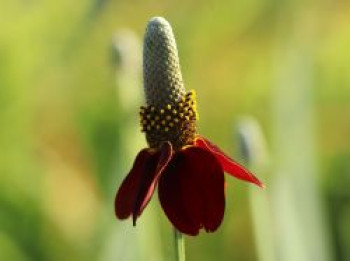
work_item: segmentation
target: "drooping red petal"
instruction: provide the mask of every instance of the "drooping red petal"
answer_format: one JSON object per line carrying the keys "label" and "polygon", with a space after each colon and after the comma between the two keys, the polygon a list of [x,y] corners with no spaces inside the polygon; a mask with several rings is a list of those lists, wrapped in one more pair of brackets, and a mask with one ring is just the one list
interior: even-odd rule
{"label": "drooping red petal", "polygon": [[134,207],[133,216],[133,224],[136,225],[136,221],[137,217],[141,215],[142,212],[149,202],[154,192],[157,183],[166,166],[167,166],[173,155],[173,151],[172,146],[170,142],[165,142],[161,147],[157,165],[152,175],[146,176],[144,182],[141,184]]}
{"label": "drooping red petal", "polygon": [[209,232],[215,231],[221,223],[224,215],[225,204],[224,189],[224,177],[223,170],[216,158],[210,153],[198,147],[191,146],[178,152],[169,163],[159,181],[158,193],[162,207],[168,218],[177,229],[182,232],[189,235],[197,235],[202,226]]}
{"label": "drooping red petal", "polygon": [[265,186],[261,181],[250,172],[236,162],[225,154],[222,150],[212,143],[203,137],[200,136],[196,138],[195,145],[204,149],[214,154],[215,156],[220,162],[225,172],[226,172],[239,179],[247,181],[255,184],[259,186],[260,187],[264,188]]}
{"label": "drooping red petal", "polygon": [[140,151],[135,160],[132,168],[122,183],[117,193],[115,201],[115,208],[116,216],[120,219],[126,219],[132,214],[138,193],[141,185],[146,175],[147,176],[152,175],[158,162],[159,154],[148,149],[144,149]]}
{"label": "drooping red petal", "polygon": [[131,170],[124,180],[118,191],[115,201],[115,210],[116,216],[120,219],[127,219],[132,213],[133,219],[134,226],[138,215],[139,217],[153,195],[155,184],[166,165],[170,160],[172,153],[171,145],[165,145],[161,151],[154,151],[150,149],[144,149],[140,151],[136,158],[133,166]]}

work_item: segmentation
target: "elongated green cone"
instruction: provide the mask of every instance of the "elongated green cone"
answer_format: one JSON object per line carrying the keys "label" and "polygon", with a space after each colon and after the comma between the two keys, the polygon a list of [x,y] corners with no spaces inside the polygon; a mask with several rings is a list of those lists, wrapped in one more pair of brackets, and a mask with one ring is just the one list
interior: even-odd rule
{"label": "elongated green cone", "polygon": [[147,141],[150,147],[155,148],[159,148],[165,142],[170,142],[175,150],[180,150],[183,146],[193,144],[196,132],[196,120],[198,117],[196,109],[195,91],[185,92],[180,68],[177,48],[171,26],[164,18],[158,17],[154,17],[148,23],[144,39],[143,62],[144,86],[147,106],[142,106],[140,110],[140,121],[142,129],[145,132]]}
{"label": "elongated green cone", "polygon": [[144,87],[147,105],[153,105],[157,107],[163,107],[168,104],[175,105],[185,93],[185,91],[179,64],[178,51],[172,29],[169,23],[163,17],[153,17],[148,23],[144,37],[143,62]]}

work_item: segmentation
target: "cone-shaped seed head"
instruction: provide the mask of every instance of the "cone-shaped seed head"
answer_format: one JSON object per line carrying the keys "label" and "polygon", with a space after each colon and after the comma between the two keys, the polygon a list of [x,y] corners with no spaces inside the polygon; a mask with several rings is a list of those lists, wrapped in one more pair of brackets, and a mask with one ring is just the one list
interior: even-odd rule
{"label": "cone-shaped seed head", "polygon": [[146,135],[146,139],[150,147],[155,148],[160,148],[164,142],[170,142],[174,150],[178,150],[187,145],[193,144],[196,133],[196,121],[198,117],[196,109],[195,92],[193,91],[186,93],[184,87],[179,62],[178,53],[172,29],[168,22],[164,18],[154,17],[148,23],[144,39],[143,61],[144,79],[144,87],[147,106],[141,106],[140,113],[140,121],[142,130]]}
{"label": "cone-shaped seed head", "polygon": [[143,67],[144,87],[147,105],[152,105],[158,107],[163,107],[168,104],[173,105],[178,102],[185,93],[179,62],[178,53],[174,36],[170,25],[163,17],[154,17],[148,23],[144,38],[143,61]]}

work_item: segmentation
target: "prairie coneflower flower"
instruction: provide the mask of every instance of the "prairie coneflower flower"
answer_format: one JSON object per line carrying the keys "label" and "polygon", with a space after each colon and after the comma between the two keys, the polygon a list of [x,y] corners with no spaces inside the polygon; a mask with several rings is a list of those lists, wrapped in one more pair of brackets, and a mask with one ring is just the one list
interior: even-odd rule
{"label": "prairie coneflower flower", "polygon": [[115,208],[116,216],[120,219],[125,219],[132,215],[134,225],[152,197],[156,187],[158,184],[158,194],[161,205],[166,215],[175,228],[188,235],[197,235],[200,229],[204,228],[207,232],[215,231],[221,223],[224,215],[225,206],[224,183],[224,172],[242,180],[250,182],[262,187],[264,186],[254,175],[235,162],[225,154],[216,146],[201,136],[196,131],[196,122],[198,118],[196,107],[195,91],[186,92],[182,80],[176,44],[171,27],[165,19],[157,17],[150,20],[146,29],[143,52],[144,88],[147,106],[141,106],[140,113],[142,131],[145,132],[149,148],[145,148],[139,152],[132,168],[120,187],[115,200]]}

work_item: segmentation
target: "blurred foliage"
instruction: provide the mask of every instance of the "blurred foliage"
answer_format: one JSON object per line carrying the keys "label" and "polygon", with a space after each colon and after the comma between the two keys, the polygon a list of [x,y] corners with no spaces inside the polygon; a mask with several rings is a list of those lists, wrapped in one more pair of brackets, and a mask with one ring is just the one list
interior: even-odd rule
{"label": "blurred foliage", "polygon": [[[349,198],[348,168],[350,153],[350,73],[350,4],[346,1],[275,1],[271,0],[225,1],[123,1],[101,0],[82,1],[6,0],[0,3],[0,248],[0,260],[110,260],[104,253],[109,240],[109,230],[121,231],[123,226],[131,226],[130,222],[116,222],[113,213],[113,197],[118,185],[125,174],[118,171],[118,165],[123,164],[130,166],[132,162],[120,162],[123,152],[120,146],[120,130],[123,126],[123,113],[116,89],[115,68],[109,50],[115,30],[126,27],[136,31],[141,40],[146,21],[154,15],[165,16],[173,26],[177,39],[185,82],[188,89],[196,88],[201,119],[200,132],[231,152],[237,145],[233,141],[232,126],[240,115],[252,115],[261,123],[270,142],[271,138],[271,101],[278,70],[285,48],[298,48],[308,42],[307,52],[312,62],[313,96],[316,114],[315,136],[319,166],[319,179],[330,223],[337,260],[348,260],[349,232],[349,201],[342,203],[343,214],[339,217],[334,211],[341,198]],[[217,233],[187,239],[187,255],[189,260],[257,260],[245,185],[227,178],[227,212],[223,224]],[[171,227],[162,213],[159,219],[163,230]],[[158,203],[153,203],[157,213],[161,213]],[[169,253],[168,247],[163,244],[164,252]],[[162,237],[170,236],[163,231]],[[271,174],[267,183],[274,178]]]}

